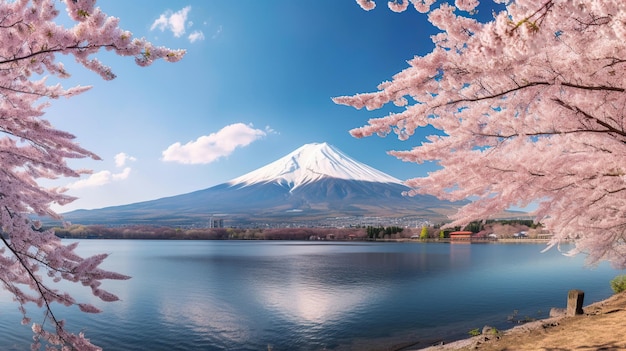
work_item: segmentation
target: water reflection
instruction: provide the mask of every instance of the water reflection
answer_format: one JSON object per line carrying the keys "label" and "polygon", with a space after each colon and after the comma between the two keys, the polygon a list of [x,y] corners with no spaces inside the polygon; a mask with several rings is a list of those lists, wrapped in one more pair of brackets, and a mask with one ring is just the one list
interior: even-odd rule
{"label": "water reflection", "polygon": [[[184,328],[209,338],[212,345],[226,348],[227,345],[237,345],[243,344],[253,339],[250,333],[250,323],[244,318],[245,314],[230,305],[216,301],[209,296],[206,298],[197,295],[192,297],[188,296],[182,298],[175,296],[162,296],[162,298],[158,303],[158,312],[160,320],[166,325],[168,330],[172,333],[176,333],[181,327],[181,321],[185,321]],[[177,302],[173,305],[172,300],[178,298]]]}
{"label": "water reflection", "polygon": [[257,285],[256,293],[259,303],[297,322],[308,326],[312,324],[321,324],[331,321],[340,319],[348,313],[355,313],[362,304],[373,304],[379,299],[384,298],[385,287],[380,284],[360,285],[353,284],[349,287],[336,287],[321,284],[315,279],[309,279],[309,277],[296,277],[277,284]]}
{"label": "water reflection", "polygon": [[461,267],[470,265],[471,259],[471,243],[467,242],[458,242],[456,243],[452,243],[448,246],[450,246],[450,253],[449,257],[451,266],[454,267]]}
{"label": "water reflection", "polygon": [[[563,306],[566,291],[574,287],[585,290],[587,302],[610,295],[608,282],[617,272],[602,266],[595,271],[583,270],[582,259],[563,258],[556,252],[541,254],[542,245],[459,245],[437,244],[257,242],[113,241],[90,240],[80,244],[79,250],[95,253],[105,250],[113,253],[105,268],[131,275],[133,279],[121,282],[105,282],[104,287],[122,296],[122,301],[110,304],[98,303],[104,310],[104,314],[89,316],[74,312],[62,312],[68,323],[85,328],[88,336],[107,351],[148,350],[265,350],[270,343],[274,350],[336,350],[370,348],[379,343],[382,349],[398,341],[464,337],[469,329],[486,324],[506,329],[506,318],[516,308],[523,315],[534,315],[538,309]],[[6,327],[10,334],[0,340],[0,350],[15,348],[14,340],[22,340],[21,333],[26,333],[22,349],[28,349],[30,332],[27,326],[19,330]],[[75,289],[80,301],[92,299],[83,289]],[[10,325],[4,312],[1,326]]]}

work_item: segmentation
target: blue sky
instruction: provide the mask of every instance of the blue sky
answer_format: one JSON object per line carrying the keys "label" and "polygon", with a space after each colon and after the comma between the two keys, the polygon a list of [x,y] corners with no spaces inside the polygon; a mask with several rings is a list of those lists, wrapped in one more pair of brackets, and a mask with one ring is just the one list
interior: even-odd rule
{"label": "blue sky", "polygon": [[159,62],[147,68],[137,67],[131,58],[119,58],[105,51],[99,56],[118,76],[114,81],[103,81],[96,74],[73,66],[71,57],[59,56],[73,75],[63,85],[93,85],[93,89],[73,99],[54,101],[45,116],[57,127],[75,134],[79,143],[100,156],[103,161],[83,160],[69,162],[73,167],[93,169],[94,174],[77,179],[64,179],[54,184],[69,185],[69,194],[79,197],[74,203],[54,209],[61,212],[81,208],[98,208],[161,198],[211,187],[263,166],[307,143],[328,142],[354,158],[400,179],[424,175],[434,166],[405,163],[385,154],[390,149],[408,149],[421,142],[422,132],[407,141],[399,141],[395,135],[357,139],[349,135],[349,130],[364,125],[369,118],[384,115],[389,111],[367,111],[334,104],[331,97],[371,91],[407,66],[406,60],[433,49],[429,36],[436,31],[422,15],[410,8],[403,13],[393,13],[381,0],[373,11],[365,12],[352,0],[324,0],[311,3],[296,1],[221,1],[153,1],[100,1],[98,5],[107,13],[120,18],[122,27],[159,45],[187,50],[186,58],[176,64]]}

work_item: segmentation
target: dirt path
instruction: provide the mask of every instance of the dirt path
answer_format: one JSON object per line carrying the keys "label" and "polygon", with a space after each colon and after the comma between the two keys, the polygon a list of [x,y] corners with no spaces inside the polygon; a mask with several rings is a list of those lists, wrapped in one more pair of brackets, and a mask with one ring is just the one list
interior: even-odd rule
{"label": "dirt path", "polygon": [[603,350],[607,351],[626,350],[626,292],[612,296],[608,299],[585,307],[583,315],[571,317],[556,317],[525,324],[503,332],[499,335],[479,336],[444,345],[431,347],[423,350],[433,351],[456,350],[506,351],[521,350],[566,351],[574,350],[579,351]]}

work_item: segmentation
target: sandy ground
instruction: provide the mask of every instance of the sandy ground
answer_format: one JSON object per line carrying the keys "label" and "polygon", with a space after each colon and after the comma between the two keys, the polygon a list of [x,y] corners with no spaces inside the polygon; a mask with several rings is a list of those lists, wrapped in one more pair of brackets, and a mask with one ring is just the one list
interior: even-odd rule
{"label": "sandy ground", "polygon": [[508,330],[489,335],[482,335],[444,345],[434,346],[421,350],[436,351],[459,350],[506,351],[523,350],[566,351],[574,350],[579,351],[602,350],[607,351],[626,350],[626,292],[612,296],[606,300],[592,304],[583,308],[584,314],[570,317],[566,316],[546,319],[524,324]]}

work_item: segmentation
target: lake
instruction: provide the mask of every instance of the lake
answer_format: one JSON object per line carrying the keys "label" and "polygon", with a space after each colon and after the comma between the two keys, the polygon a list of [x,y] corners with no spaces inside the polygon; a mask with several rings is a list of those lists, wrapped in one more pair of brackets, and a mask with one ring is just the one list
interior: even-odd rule
{"label": "lake", "polygon": [[[584,257],[565,257],[555,249],[541,254],[544,244],[476,244],[263,241],[161,241],[139,240],[82,240],[77,251],[84,255],[105,252],[112,254],[102,267],[132,276],[129,281],[106,281],[102,287],[117,294],[122,300],[114,303],[100,302],[79,289],[73,291],[82,301],[93,302],[105,312],[87,316],[74,308],[57,307],[56,314],[67,321],[72,330],[84,330],[88,338],[107,351],[150,350],[286,350],[379,350],[411,345],[414,349],[441,340],[449,341],[467,337],[468,331],[488,324],[500,329],[512,328],[517,320],[547,317],[551,307],[565,307],[568,289],[582,289],[585,293],[585,305],[607,298],[612,294],[609,281],[621,272],[603,264],[592,269],[584,267]],[[19,325],[21,317],[7,292],[0,293],[1,350],[28,350],[32,334],[30,327]],[[29,305],[30,317],[40,323],[40,313]]]}

